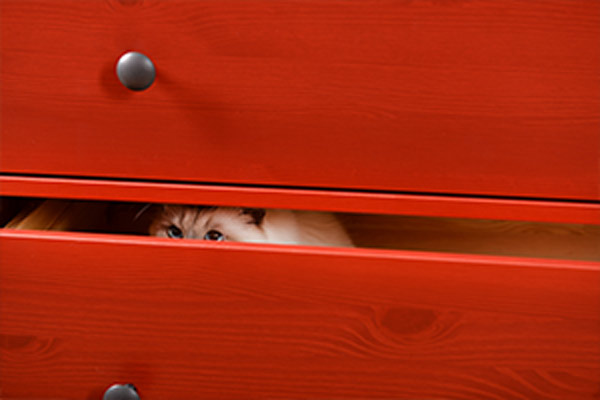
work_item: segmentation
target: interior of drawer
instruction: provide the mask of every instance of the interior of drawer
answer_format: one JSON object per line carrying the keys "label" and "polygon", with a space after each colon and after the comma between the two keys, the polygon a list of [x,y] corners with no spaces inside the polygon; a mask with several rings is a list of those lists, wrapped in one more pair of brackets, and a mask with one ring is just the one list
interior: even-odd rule
{"label": "interior of drawer", "polygon": [[[335,218],[340,222],[355,247],[383,249],[530,257],[600,261],[600,226],[594,225],[529,222],[483,219],[432,217],[344,213],[336,213]],[[44,230],[137,235],[149,235],[152,223],[164,209],[162,205],[143,203],[2,197],[0,201],[0,226],[11,229]]]}

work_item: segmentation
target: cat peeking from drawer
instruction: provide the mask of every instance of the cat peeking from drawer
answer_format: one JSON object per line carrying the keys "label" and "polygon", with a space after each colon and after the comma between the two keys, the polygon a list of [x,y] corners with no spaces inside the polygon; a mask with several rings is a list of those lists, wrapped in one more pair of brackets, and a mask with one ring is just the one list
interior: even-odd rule
{"label": "cat peeking from drawer", "polygon": [[305,245],[346,247],[353,247],[352,241],[336,217],[332,213],[321,212],[250,208],[195,206],[163,205],[150,224],[149,233],[155,236],[177,239],[199,239],[204,240]]}

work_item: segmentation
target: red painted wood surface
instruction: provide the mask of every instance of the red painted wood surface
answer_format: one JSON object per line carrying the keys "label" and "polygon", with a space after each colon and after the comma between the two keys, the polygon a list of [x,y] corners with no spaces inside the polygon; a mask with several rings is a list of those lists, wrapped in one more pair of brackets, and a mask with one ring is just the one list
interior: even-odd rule
{"label": "red painted wood surface", "polygon": [[3,399],[100,399],[102,390],[115,381],[137,384],[143,399],[241,398],[530,399],[589,399],[600,394],[600,265],[596,263],[418,253],[259,246],[69,234],[4,231],[0,232],[0,386]]}
{"label": "red painted wood surface", "polygon": [[219,205],[365,213],[506,220],[587,224],[600,225],[600,203],[575,203],[560,201],[536,201],[435,196],[312,190],[306,190],[186,184],[117,181],[56,178],[38,178],[0,175],[0,196],[83,199],[88,200],[110,200],[159,203]]}
{"label": "red painted wood surface", "polygon": [[[37,0],[0,0],[1,50],[1,171],[90,176],[159,178],[213,182],[271,184],[559,198],[600,199],[600,111],[600,4],[597,0],[489,1],[331,1],[253,0],[249,1]],[[117,58],[127,50],[139,50],[150,56],[157,66],[157,81],[147,92],[134,93],[122,88],[113,71]]]}

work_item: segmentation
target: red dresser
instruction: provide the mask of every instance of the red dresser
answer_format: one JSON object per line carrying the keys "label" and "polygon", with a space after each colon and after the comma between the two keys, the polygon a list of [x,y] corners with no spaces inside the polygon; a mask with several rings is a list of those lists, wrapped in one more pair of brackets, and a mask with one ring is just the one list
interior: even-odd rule
{"label": "red dresser", "polygon": [[[600,397],[600,3],[596,0],[509,1],[251,0],[0,0],[0,196],[14,197],[252,206],[422,217],[514,221],[586,226],[599,249],[591,258],[574,252],[536,257],[444,251],[347,249],[175,241],[139,236],[0,229],[0,399],[100,399],[112,383],[133,383],[141,399],[291,398],[296,399],[588,399]],[[128,91],[115,74],[116,61],[129,50],[147,55],[155,67],[155,80],[147,90]]]}

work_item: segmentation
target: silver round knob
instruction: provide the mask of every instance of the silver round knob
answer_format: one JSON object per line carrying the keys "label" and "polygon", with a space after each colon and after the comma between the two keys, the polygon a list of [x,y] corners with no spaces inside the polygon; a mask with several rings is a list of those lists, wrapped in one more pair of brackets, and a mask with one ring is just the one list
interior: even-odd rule
{"label": "silver round knob", "polygon": [[150,59],[145,55],[141,53],[132,51],[126,53],[120,57],[117,63],[116,70],[117,76],[122,84],[129,89],[139,91],[144,90],[151,86],[155,79],[156,73],[154,65]]}
{"label": "silver round knob", "polygon": [[134,385],[130,384],[114,384],[105,391],[103,398],[103,400],[141,400],[137,391]]}

